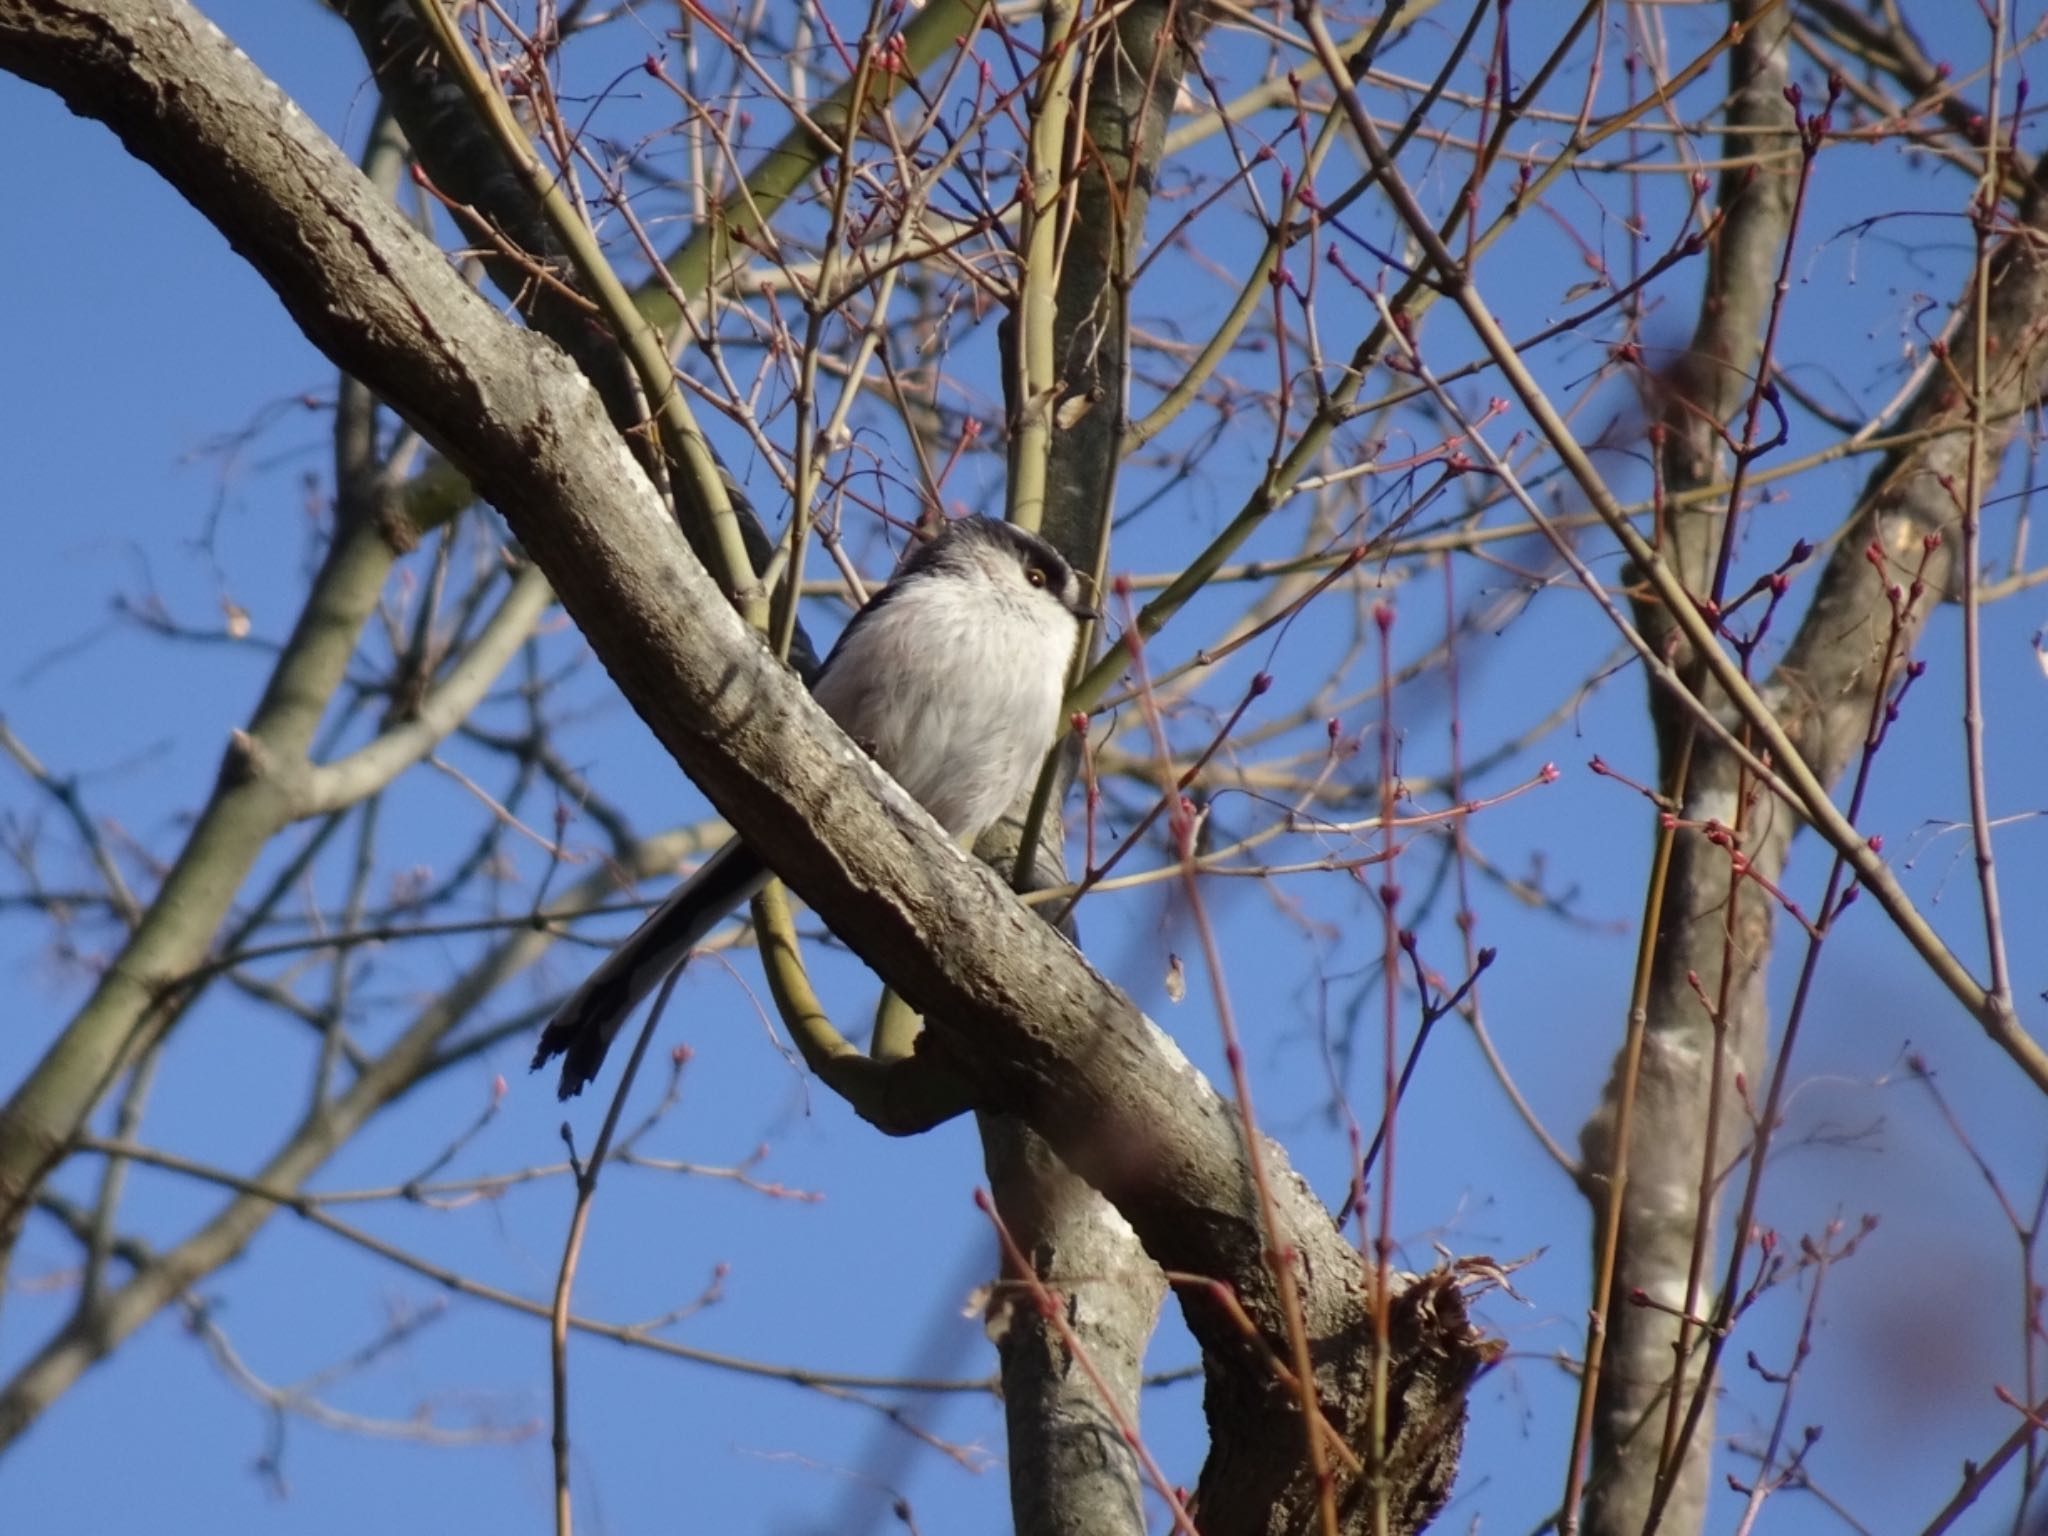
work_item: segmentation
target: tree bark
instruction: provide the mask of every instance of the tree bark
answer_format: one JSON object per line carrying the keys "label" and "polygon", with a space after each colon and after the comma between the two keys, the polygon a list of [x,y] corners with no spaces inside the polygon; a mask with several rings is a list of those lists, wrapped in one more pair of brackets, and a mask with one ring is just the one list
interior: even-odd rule
{"label": "tree bark", "polygon": [[[1772,930],[1772,904],[1754,885],[1731,881],[1728,855],[1694,830],[1676,835],[1653,959],[1612,1286],[1599,1298],[1608,1332],[1597,1393],[1584,1521],[1589,1536],[1641,1533],[1657,1482],[1681,1314],[1700,1305],[1694,1288],[1712,1282],[1717,1206],[1712,1196],[1701,1226],[1700,1169],[1733,1161],[1747,1134],[1733,1077],[1759,1082],[1768,1023],[1764,985]],[[1722,223],[1708,254],[1706,281],[1692,343],[1662,379],[1658,470],[1667,496],[1720,482],[1729,470],[1722,430],[1736,430],[1753,391],[1781,257],[1793,220],[1798,141],[1793,109],[1786,99],[1788,18],[1782,11],[1748,33],[1728,58],[1729,103],[1718,199]],[[1660,747],[1660,785],[1680,795],[1679,814],[1695,824],[1745,825],[1743,769],[1658,688],[1647,697]],[[1671,516],[1662,547],[1691,592],[1709,592],[1731,512],[1725,504],[1686,509]],[[1616,1156],[1615,1133],[1626,1083],[1625,1049],[1581,1138],[1597,1248]],[[1682,1461],[1664,1519],[1672,1532],[1698,1531],[1705,1512],[1713,1425],[1710,1402]],[[1751,828],[1743,850],[1774,883],[1784,865],[1793,819],[1784,807],[1758,802],[1764,825]],[[1668,610],[1652,599],[1638,599],[1635,618],[1648,641],[1678,660],[1685,646]],[[1707,997],[1724,999],[1719,1028],[1691,988],[1695,976]],[[1762,7],[1758,0],[1735,0],[1730,20],[1748,22]],[[1697,1386],[1699,1352],[1688,1334],[1690,1361],[1681,1394]],[[1708,1246],[1695,1271],[1695,1236],[1702,1230]],[[1658,1305],[1632,1305],[1638,1292]]]}
{"label": "tree bark", "polygon": [[[1148,1530],[1142,1470],[1118,1423],[1139,1424],[1145,1356],[1165,1288],[1164,1276],[1146,1256],[1136,1234],[1105,1199],[1065,1167],[1042,1139],[1014,1117],[989,1115],[980,1120],[985,1158],[996,1208],[1037,1279],[1062,1305],[1058,1321],[1043,1314],[1019,1277],[1005,1273],[989,1312],[1000,1362],[1013,1519],[1016,1536],[1108,1536]],[[1088,1355],[1085,1367],[1065,1341],[1070,1334]]]}

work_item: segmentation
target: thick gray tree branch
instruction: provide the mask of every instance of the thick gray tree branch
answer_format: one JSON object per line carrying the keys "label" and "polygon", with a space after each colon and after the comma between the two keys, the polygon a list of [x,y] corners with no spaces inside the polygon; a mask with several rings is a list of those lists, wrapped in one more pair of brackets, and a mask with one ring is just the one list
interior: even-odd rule
{"label": "thick gray tree branch", "polygon": [[[1720,224],[1707,252],[1707,275],[1692,339],[1659,380],[1659,467],[1665,495],[1672,497],[1726,480],[1728,457],[1724,431],[1741,431],[1741,411],[1757,390],[1756,374],[1783,248],[1793,218],[1799,143],[1793,108],[1786,98],[1789,20],[1781,9],[1750,28],[1728,54],[1729,95],[1722,146],[1727,159],[1716,190]],[[1671,513],[1660,549],[1691,590],[1708,591],[1729,515],[1725,504],[1708,502]],[[1645,593],[1635,603],[1639,628],[1660,650],[1683,643],[1665,608]],[[1667,737],[1679,729],[1681,716],[1660,692],[1652,691],[1651,704]],[[1750,25],[1767,6],[1763,0],[1736,0],[1730,7],[1730,22]]]}
{"label": "thick gray tree branch", "polygon": [[[0,65],[57,91],[77,110],[102,119],[223,231],[279,295],[306,335],[446,451],[511,523],[630,700],[717,807],[931,1024],[925,1040],[993,1108],[1019,1116],[1112,1202],[1161,1265],[1230,1281],[1258,1333],[1255,1340],[1199,1293],[1185,1307],[1209,1362],[1214,1457],[1234,1474],[1205,1480],[1204,1529],[1214,1532],[1305,1530],[1316,1500],[1300,1454],[1307,1426],[1270,1364],[1284,1337],[1267,1240],[1250,1186],[1239,1117],[1139,1012],[978,864],[965,858],[826,718],[720,598],[581,373],[548,342],[508,326],[229,42],[186,5],[137,1],[0,0]],[[1458,1293],[1448,1282],[1412,1285],[1397,1301],[1386,1490],[1399,1530],[1415,1530],[1442,1501],[1455,1462],[1464,1389],[1481,1360]],[[1346,1442],[1365,1444],[1372,1332],[1361,1260],[1276,1148],[1266,1149],[1271,1195],[1317,1368],[1317,1399]],[[1346,1485],[1347,1527],[1361,1530],[1371,1503]]]}
{"label": "thick gray tree branch", "polygon": [[[1679,1316],[1698,1313],[1700,1285],[1712,1283],[1718,1196],[1711,1184],[1702,1205],[1701,1170],[1730,1162],[1745,1132],[1734,1073],[1759,1081],[1768,1023],[1764,986],[1771,933],[1771,904],[1755,886],[1731,881],[1727,854],[1697,834],[1680,832],[1674,847],[1650,980],[1611,1287],[1593,1302],[1605,1312],[1607,1338],[1597,1392],[1584,1528],[1592,1536],[1640,1533],[1653,1498],[1666,1441],[1670,1381],[1682,1331],[1693,1362],[1686,1385],[1697,1383],[1696,1330],[1684,1330]],[[1718,197],[1720,215],[1692,342],[1663,379],[1658,467],[1668,496],[1725,480],[1730,459],[1723,432],[1742,432],[1745,406],[1752,400],[1782,254],[1794,217],[1799,143],[1793,108],[1786,99],[1788,19],[1782,11],[1750,30],[1728,55],[1729,96]],[[1685,817],[1736,827],[1746,819],[1736,805],[1744,772],[1731,754],[1701,732],[1660,688],[1647,698],[1661,746],[1660,783],[1682,794]],[[1662,550],[1691,592],[1709,593],[1731,514],[1724,503],[1675,512],[1663,531]],[[1625,1047],[1582,1139],[1595,1234],[1601,1234],[1627,1074]],[[1712,1449],[1711,1404],[1667,1495],[1666,1530],[1694,1533],[1704,1518]],[[1757,801],[1746,849],[1773,880],[1782,868],[1794,818],[1767,795]],[[1654,596],[1639,595],[1634,607],[1645,638],[1681,663],[1690,652],[1669,611]],[[1692,990],[1692,976],[1721,1004],[1719,1028]],[[1758,0],[1735,0],[1731,21],[1750,21],[1762,7]],[[1632,1305],[1639,1291],[1660,1305]]]}

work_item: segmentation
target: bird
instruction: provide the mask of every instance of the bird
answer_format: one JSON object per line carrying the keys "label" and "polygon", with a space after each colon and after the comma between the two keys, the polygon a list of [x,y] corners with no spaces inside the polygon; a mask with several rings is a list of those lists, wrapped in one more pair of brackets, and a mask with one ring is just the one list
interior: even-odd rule
{"label": "bird", "polygon": [[[1056,734],[1068,671],[1085,621],[1098,617],[1086,604],[1081,578],[1052,544],[1008,522],[977,515],[951,521],[909,553],[894,576],[849,622],[817,675],[812,693],[823,709],[955,839],[970,841],[992,826],[1033,781]],[[770,870],[743,841],[735,838],[714,853],[628,936],[555,1011],[538,1040],[533,1071],[562,1056],[557,1097],[567,1101],[597,1076],[609,1047],[635,1008],[722,919],[768,884]]]}

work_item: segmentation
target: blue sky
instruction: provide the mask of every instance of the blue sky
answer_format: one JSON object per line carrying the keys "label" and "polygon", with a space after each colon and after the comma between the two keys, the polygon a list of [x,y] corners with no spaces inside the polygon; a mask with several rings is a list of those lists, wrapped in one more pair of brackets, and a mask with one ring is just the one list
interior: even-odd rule
{"label": "blue sky", "polygon": [[[112,603],[154,591],[181,622],[218,625],[223,598],[246,610],[255,641],[283,635],[301,597],[312,532],[306,476],[325,482],[332,373],[225,242],[101,129],[13,79],[0,79],[0,132],[16,146],[17,218],[0,248],[12,548],[0,571],[0,715],[141,846],[171,851],[268,664],[256,645],[173,643],[120,620]],[[1908,1048],[1925,1054],[1996,1175],[2026,1201],[2042,1179],[2043,1106],[1866,904],[1830,946],[1762,1219],[1790,1234],[1877,1212],[1882,1224],[1830,1288],[1792,1419],[1826,1426],[1812,1475],[1876,1530],[1917,1527],[2013,1423],[1990,1387],[2020,1384],[2018,1253],[1977,1170],[1901,1069]],[[503,1443],[452,1449],[289,1425],[279,1491],[254,1471],[267,1421],[169,1311],[66,1396],[0,1465],[0,1495],[40,1533],[250,1529],[309,1536],[387,1524],[544,1529],[550,1511],[546,1339],[539,1324],[470,1302],[284,1217],[202,1291],[252,1370],[286,1383],[343,1359],[400,1315],[446,1304],[446,1314],[331,1395],[348,1412],[504,1429]],[[768,1361],[861,1372],[980,1376],[992,1366],[967,1296],[989,1273],[991,1244],[970,1200],[983,1175],[970,1127],[886,1143],[788,1067],[735,977],[706,964],[687,981],[668,1037],[692,1044],[682,1104],[648,1145],[658,1156],[730,1166],[767,1147],[757,1175],[822,1198],[774,1198],[717,1178],[614,1172],[600,1201],[577,1292],[578,1309],[615,1321],[651,1317],[688,1301],[725,1264],[721,1298],[671,1336]],[[810,1392],[581,1340],[574,1351],[578,1501],[588,1531],[889,1529],[881,1485],[908,1496],[924,1532],[1002,1528],[1001,1412],[985,1396],[915,1399],[918,1422],[987,1453],[973,1473],[861,1409]],[[1440,1529],[1527,1530],[1557,1498],[1572,1390],[1555,1360],[1581,1346],[1588,1236],[1584,1205],[1511,1114],[1462,1030],[1444,1029],[1405,1104],[1397,1225],[1417,1266],[1433,1249],[1538,1257],[1482,1313],[1512,1353],[1477,1389],[1458,1501]],[[1571,896],[1568,922],[1483,886],[1479,938],[1501,952],[1482,992],[1501,1045],[1534,1109],[1568,1146],[1599,1090],[1622,1020],[1650,822],[1627,792],[1585,770],[1592,753],[1652,777],[1638,676],[1623,670],[1483,792],[1556,761],[1560,782],[1485,814],[1475,834],[1497,867]],[[1300,895],[1309,914],[1347,934],[1331,942],[1248,882],[1210,886],[1264,1121],[1320,1190],[1336,1196],[1347,1164],[1315,1033],[1322,1001],[1349,1002],[1374,928],[1363,891],[1333,880]],[[1925,213],[1852,238],[1843,232],[1914,169],[1887,150],[1841,151],[1816,186],[1786,353],[1848,374],[1891,351],[1919,301],[1956,291],[1958,181],[1913,183]],[[203,1162],[245,1168],[268,1147],[304,1092],[305,1042],[226,994],[196,1012],[167,1058],[144,1135]],[[1866,825],[1884,834],[1913,896],[1973,964],[1982,952],[1963,840],[1931,824],[1962,817],[1958,623],[1937,617],[1902,745],[1883,759]],[[435,1081],[321,1173],[319,1189],[377,1186],[412,1173],[509,1082],[503,1109],[451,1170],[470,1174],[554,1161],[561,1112],[513,1043]],[[1472,637],[1464,712],[1468,750],[1529,727],[1613,646],[1583,595],[1547,584],[1499,632]],[[546,1296],[570,1197],[557,1180],[452,1213],[388,1206],[343,1212],[389,1240],[523,1295]],[[245,0],[206,9],[325,128],[356,149],[369,113],[362,66],[343,28],[310,7]],[[1998,815],[2040,810],[2044,683],[2034,646],[2048,599],[2025,593],[1986,612],[1989,778]],[[1216,1077],[1221,1063],[1207,979],[1191,968],[1188,1001],[1166,1000],[1164,952],[1194,953],[1176,909],[1142,895],[1086,911],[1088,949]],[[645,828],[696,813],[687,785],[586,665],[577,748]],[[0,1033],[0,1084],[16,1081],[84,992],[85,974],[51,955],[37,921],[0,911],[0,960],[14,1004]],[[2048,879],[2040,822],[2015,820],[1999,837],[2022,1018],[2041,1031]],[[16,1257],[0,1355],[10,1370],[65,1313],[69,1242],[45,1222]],[[1233,511],[1245,485],[1228,459],[1118,547],[1124,569],[1155,570]],[[1568,241],[1538,224],[1521,259],[1484,272],[1490,301],[1521,331],[1560,311],[1575,271]],[[388,832],[412,863],[445,866],[473,803],[431,774],[392,802]],[[1812,474],[1744,552],[1760,568],[1837,514],[1864,471],[1855,464]],[[1338,614],[1224,670],[1207,698],[1227,705],[1259,664],[1304,689],[1347,626]],[[1147,1400],[1147,1438],[1175,1477],[1191,1483],[1200,1462],[1199,1388],[1183,1384]],[[138,1234],[172,1241],[215,1205],[210,1190],[139,1170],[128,1207]],[[456,952],[428,943],[377,956],[363,983],[394,1014],[446,981]],[[1443,701],[1421,688],[1396,697],[1405,768],[1422,775],[1444,760]],[[1758,1306],[1740,1342],[1774,1368],[1786,1359],[1804,1298],[1788,1285]],[[1425,646],[1441,600],[1436,579],[1397,592],[1397,645]],[[1736,1352],[1726,1432],[1750,1431],[1776,1404]],[[1769,1530],[1842,1531],[1814,1498],[1787,1492],[1766,1507]],[[565,950],[503,1000],[502,1015],[581,974],[588,952]],[[1555,389],[1595,366],[1598,348],[1570,342],[1537,360]],[[1191,609],[1164,654],[1190,652],[1230,611],[1223,601]],[[51,818],[46,803],[12,771],[0,775],[0,816]],[[1464,596],[1517,589],[1513,570],[1465,568]],[[858,967],[823,964],[849,1018],[862,1005]],[[1000,459],[969,467],[962,495],[999,497]],[[1442,919],[1424,926],[1425,950],[1452,971],[1456,935]],[[2010,1499],[1995,1495],[1962,1532],[2008,1529]],[[1807,846],[1790,880],[1811,901],[1826,869]],[[1556,206],[1592,226],[1597,196],[1566,187]],[[1154,1350],[1162,1368],[1191,1358],[1171,1320]],[[1186,260],[1160,277],[1212,296]],[[1665,330],[1677,337],[1691,287],[1677,285]],[[2012,506],[1992,518],[1994,547],[2012,538]],[[1370,1058],[1346,1086],[1371,1105]],[[1773,975],[1781,1007],[1792,967],[1788,944]],[[599,1106],[570,1113],[587,1147]]]}

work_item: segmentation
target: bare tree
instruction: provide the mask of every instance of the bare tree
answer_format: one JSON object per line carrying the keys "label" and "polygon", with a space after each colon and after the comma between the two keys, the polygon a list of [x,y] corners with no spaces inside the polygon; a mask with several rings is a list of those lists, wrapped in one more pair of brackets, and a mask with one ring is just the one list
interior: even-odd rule
{"label": "bare tree", "polygon": [[[2009,797],[1988,769],[1986,623],[2038,585],[2026,555],[2029,424],[2048,364],[2041,171],[2024,149],[2026,33],[1988,7],[1967,70],[1936,60],[1903,10],[1757,0],[1693,7],[1250,9],[1212,1],[683,8],[661,36],[634,7],[341,0],[376,113],[354,164],[201,15],[175,0],[0,0],[0,65],[104,123],[226,236],[340,373],[318,563],[258,700],[171,855],[128,847],[39,742],[0,740],[63,832],[20,821],[11,904],[93,979],[0,1110],[0,1241],[60,1241],[79,1255],[69,1311],[0,1386],[0,1443],[11,1443],[154,1317],[181,1308],[221,1369],[276,1417],[447,1439],[496,1438],[499,1426],[375,1425],[249,1367],[204,1288],[283,1214],[480,1303],[533,1317],[548,1381],[555,1525],[574,1526],[579,1438],[605,1419],[571,1368],[574,1333],[835,1394],[932,1440],[875,1379],[695,1348],[666,1332],[719,1286],[650,1324],[609,1324],[577,1310],[614,1167],[696,1172],[650,1148],[680,1089],[626,1116],[659,1003],[590,1140],[556,1163],[460,1175],[498,1109],[404,1146],[413,1175],[376,1190],[324,1186],[326,1168],[449,1070],[516,1054],[581,956],[521,992],[519,977],[735,828],[885,986],[867,1034],[831,1022],[866,1002],[773,885],[746,929],[772,1009],[816,1083],[891,1137],[978,1118],[1002,1271],[988,1291],[1019,1532],[1257,1532],[1419,1531],[1452,1495],[1472,1384],[1506,1349],[1471,1320],[1473,1297],[1513,1294],[1513,1262],[1419,1244],[1415,1174],[1469,1130],[1400,1112],[1411,1083],[1461,1033],[1498,1082],[1502,1144],[1536,1145],[1591,1212],[1589,1321],[1562,1366],[1551,1525],[1612,1535],[1702,1530],[1717,1472],[1737,1485],[1744,1530],[1787,1490],[1823,1497],[1789,1417],[1827,1279],[1869,1235],[1851,1219],[1785,1243],[1762,1218],[1823,955],[1848,912],[1945,989],[1949,1016],[1898,1033],[1978,1036],[2013,1083],[2048,1090],[2028,953],[2010,943],[1995,844]],[[859,602],[907,537],[978,495],[1092,572],[1110,619],[1071,679],[1069,724],[1032,795],[965,860],[807,699],[812,626]],[[1551,792],[1548,737],[1624,671],[1648,684],[1641,746],[1603,745],[1583,781],[1653,829],[1630,991],[1583,1008],[1615,1066],[1572,1156],[1544,1126],[1495,1041],[1496,900],[1568,929],[1580,906],[1492,853],[1495,821]],[[1886,378],[1800,318],[1807,270],[1909,206],[1829,168],[1886,152],[1970,235]],[[145,1135],[161,1071],[225,994],[255,1000],[299,1043],[308,1076],[267,1157],[228,1168]],[[1939,912],[1873,830],[1872,784],[1909,733],[1936,750],[1923,644],[1946,604],[1958,618],[1956,835],[1970,844],[1974,912]],[[1914,1057],[1913,1077],[1983,1177],[2021,1255],[2020,1340],[2002,1437],[1917,1518],[1942,1531],[2006,1471],[2015,1529],[2042,1477],[2040,1210]],[[340,1213],[348,1202],[462,1203],[554,1177],[573,1188],[551,1294],[485,1280]],[[1314,944],[1317,1087],[1342,1153],[1284,1149],[1253,1088],[1289,1009],[1230,980],[1260,964],[1224,893],[1250,886]],[[660,835],[641,831],[580,746],[584,645],[716,813]],[[1091,958],[1082,920],[1150,894],[1158,996],[1206,998],[1222,1092]],[[1141,1434],[1148,1343],[1167,1294],[1199,1349],[1208,1446],[1192,1493]],[[1474,711],[1466,689],[1553,591],[1577,601],[1586,635],[1520,719]],[[1766,1296],[1803,1297],[1791,1366],[1753,1366],[1770,1427],[1757,1441],[1716,1431],[1736,1343]],[[422,879],[388,829],[441,781],[471,796],[460,853]],[[175,1174],[219,1203],[170,1245],[137,1235],[132,1170]],[[370,956],[430,944],[451,959],[426,1000],[365,996]],[[174,646],[194,631],[146,602],[130,615]],[[358,1359],[403,1348],[424,1323],[404,1316]],[[1869,459],[1846,493],[1826,466]],[[1580,280],[1555,282],[1560,231]]]}

